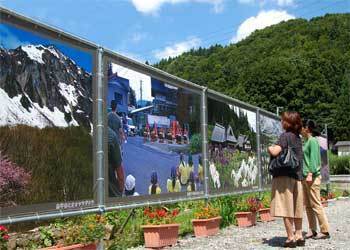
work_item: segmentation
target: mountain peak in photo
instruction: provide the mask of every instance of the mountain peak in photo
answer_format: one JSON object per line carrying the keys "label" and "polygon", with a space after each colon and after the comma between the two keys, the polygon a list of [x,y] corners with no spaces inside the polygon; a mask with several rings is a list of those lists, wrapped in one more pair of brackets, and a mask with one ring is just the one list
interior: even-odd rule
{"label": "mountain peak in photo", "polygon": [[66,56],[56,47],[52,45],[47,46],[30,44],[20,46],[15,49],[8,50],[4,48],[0,48],[0,103],[1,107],[0,114],[0,126],[23,124],[43,128],[49,126],[65,127],[72,126],[83,126],[89,129],[92,127],[92,75],[79,67],[73,60]]}

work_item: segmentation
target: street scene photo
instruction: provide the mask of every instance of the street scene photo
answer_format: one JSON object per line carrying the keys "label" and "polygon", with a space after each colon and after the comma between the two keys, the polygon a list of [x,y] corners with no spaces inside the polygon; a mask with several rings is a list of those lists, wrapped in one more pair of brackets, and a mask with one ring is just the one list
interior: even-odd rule
{"label": "street scene photo", "polygon": [[167,193],[194,192],[203,190],[204,171],[201,159],[200,108],[200,96],[187,90],[173,86],[167,83],[111,62],[108,66],[108,90],[106,103],[108,108],[108,163],[109,197],[135,196],[142,195],[153,195]]}

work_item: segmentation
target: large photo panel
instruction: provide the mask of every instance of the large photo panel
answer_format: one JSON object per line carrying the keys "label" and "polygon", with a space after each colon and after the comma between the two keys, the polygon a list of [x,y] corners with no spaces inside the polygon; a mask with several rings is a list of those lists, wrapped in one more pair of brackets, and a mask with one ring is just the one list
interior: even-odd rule
{"label": "large photo panel", "polygon": [[134,200],[148,200],[182,196],[203,195],[204,185],[204,171],[201,156],[202,151],[201,120],[200,107],[201,95],[190,91],[184,88],[175,86],[151,76],[117,64],[112,60],[105,60],[107,74],[106,107],[108,131],[106,141],[108,152],[108,159],[106,177],[108,183],[107,198],[108,202],[130,202]]}
{"label": "large photo panel", "polygon": [[283,131],[280,119],[275,118],[271,118],[271,117],[260,114],[259,121],[260,119],[260,140],[261,154],[262,176],[262,187],[268,187],[272,182],[272,177],[269,173],[268,168],[270,160],[270,156],[268,152],[268,147],[272,145],[277,143],[278,138]]}
{"label": "large photo panel", "polygon": [[223,102],[221,98],[210,95],[207,100],[208,106],[208,148],[209,168],[208,172],[209,180],[209,188],[211,194],[222,193],[232,193],[245,190],[258,189],[259,183],[259,173],[257,161],[256,124],[256,113],[227,102]]}
{"label": "large photo panel", "polygon": [[93,92],[94,50],[80,49],[70,44],[39,34],[39,30],[34,31],[7,23],[0,23],[0,35],[1,39],[0,52],[0,203],[0,217],[21,213],[71,209],[93,206]]}

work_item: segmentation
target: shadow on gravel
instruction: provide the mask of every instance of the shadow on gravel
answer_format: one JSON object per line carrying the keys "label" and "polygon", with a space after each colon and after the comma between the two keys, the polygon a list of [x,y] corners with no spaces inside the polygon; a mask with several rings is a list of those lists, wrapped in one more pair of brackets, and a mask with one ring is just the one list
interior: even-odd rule
{"label": "shadow on gravel", "polygon": [[287,237],[281,237],[277,236],[270,239],[264,238],[263,239],[263,244],[265,244],[272,247],[281,247],[285,244],[284,243],[287,239]]}

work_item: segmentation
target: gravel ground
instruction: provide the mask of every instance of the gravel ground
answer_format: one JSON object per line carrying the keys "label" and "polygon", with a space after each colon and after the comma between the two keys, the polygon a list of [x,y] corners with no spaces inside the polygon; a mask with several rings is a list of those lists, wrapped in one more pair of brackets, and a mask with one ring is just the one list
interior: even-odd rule
{"label": "gravel ground", "polygon": [[[284,227],[282,219],[276,219],[275,221],[267,223],[258,222],[256,226],[248,228],[240,228],[233,226],[221,230],[218,235],[206,238],[197,238],[190,236],[180,239],[177,245],[169,249],[175,250],[178,249],[209,250],[222,249],[277,249],[284,244],[282,243],[286,240]],[[329,206],[325,209],[328,216],[331,230],[331,239],[323,240],[315,240],[311,239],[306,241],[306,246],[298,249],[350,249],[350,199],[344,199],[331,202],[329,202]],[[306,219],[303,226],[305,232],[307,229]],[[144,249],[142,246],[133,250]]]}

